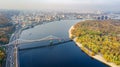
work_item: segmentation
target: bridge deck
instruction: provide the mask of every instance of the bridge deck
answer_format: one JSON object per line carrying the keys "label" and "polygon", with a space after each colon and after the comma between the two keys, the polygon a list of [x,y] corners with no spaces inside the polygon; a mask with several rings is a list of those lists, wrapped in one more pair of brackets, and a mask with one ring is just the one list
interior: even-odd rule
{"label": "bridge deck", "polygon": [[65,43],[70,42],[73,40],[68,40],[66,41],[60,42],[52,44],[53,45],[48,44],[46,45],[33,47],[25,48],[20,48],[18,49],[19,51],[26,50],[34,49],[39,48],[43,48],[47,47],[54,46]]}

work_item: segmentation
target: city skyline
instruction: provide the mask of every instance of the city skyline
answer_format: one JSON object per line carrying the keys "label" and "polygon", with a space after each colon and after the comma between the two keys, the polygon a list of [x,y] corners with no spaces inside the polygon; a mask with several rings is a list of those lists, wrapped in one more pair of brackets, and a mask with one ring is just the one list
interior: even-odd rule
{"label": "city skyline", "polygon": [[120,67],[120,10],[119,8],[120,4],[120,0],[0,0],[0,67]]}
{"label": "city skyline", "polygon": [[120,1],[118,0],[18,0],[20,1],[16,0],[0,0],[0,9],[38,9],[36,10],[43,9],[73,9],[88,10],[97,10],[112,11],[118,11],[120,10],[118,6],[120,6],[119,2],[120,4]]}

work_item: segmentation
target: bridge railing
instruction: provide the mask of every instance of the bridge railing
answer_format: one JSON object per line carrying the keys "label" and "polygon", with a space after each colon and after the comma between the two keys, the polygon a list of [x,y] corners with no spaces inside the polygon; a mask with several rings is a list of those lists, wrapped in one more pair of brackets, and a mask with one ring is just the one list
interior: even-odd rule
{"label": "bridge railing", "polygon": [[24,44],[28,43],[37,42],[48,40],[58,40],[59,42],[63,41],[70,40],[69,38],[62,38],[51,35],[40,39],[32,40],[19,39],[17,39],[13,41],[8,44],[2,46],[8,46],[14,44],[21,45],[19,44]]}

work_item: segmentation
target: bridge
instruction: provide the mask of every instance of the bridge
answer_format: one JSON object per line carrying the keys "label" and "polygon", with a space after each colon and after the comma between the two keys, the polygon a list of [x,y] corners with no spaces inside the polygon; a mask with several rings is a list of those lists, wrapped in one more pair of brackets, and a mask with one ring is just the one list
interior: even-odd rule
{"label": "bridge", "polygon": [[61,38],[56,36],[50,35],[49,36],[38,39],[34,40],[29,40],[21,39],[17,39],[5,45],[1,45],[4,46],[9,46],[13,44],[15,44],[17,46],[21,44],[25,44],[30,43],[43,41],[50,40],[58,40],[60,43],[63,39],[64,43],[65,41],[69,41],[69,38]]}
{"label": "bridge", "polygon": [[[72,41],[68,38],[63,38],[51,35],[49,35],[49,36],[34,40],[31,40],[19,39],[14,40],[9,43],[5,45],[0,46],[3,47],[8,47],[11,49],[6,50],[8,51],[10,55],[9,55],[6,61],[8,61],[6,65],[6,67],[19,67],[18,54],[18,50],[26,50],[30,49],[39,48],[47,47],[57,45],[64,43],[66,43]],[[46,45],[44,45],[40,46],[42,45],[38,46],[32,47],[21,49],[19,49],[19,45],[24,44],[30,43],[44,41],[48,41],[46,40],[50,40],[50,43]],[[14,58],[10,61],[9,62],[9,58],[11,58],[10,56],[12,56],[13,53],[13,57],[12,58]],[[53,43],[54,40],[57,40],[57,43]],[[11,45],[13,47],[11,48],[10,47]],[[12,48],[12,52],[11,51]],[[8,64],[9,63],[11,64]]]}
{"label": "bridge", "polygon": [[40,45],[34,47],[22,48],[18,48],[19,51],[25,50],[29,50],[33,49],[42,48],[54,46],[56,46],[60,44],[71,42],[73,40],[66,40],[66,41],[55,43],[54,43],[50,44],[52,43],[43,45],[42,46]]}

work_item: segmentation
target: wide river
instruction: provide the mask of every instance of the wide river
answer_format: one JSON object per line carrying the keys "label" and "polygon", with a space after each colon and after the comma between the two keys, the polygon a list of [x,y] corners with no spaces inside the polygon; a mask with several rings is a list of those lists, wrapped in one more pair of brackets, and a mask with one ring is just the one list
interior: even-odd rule
{"label": "wide river", "polygon": [[[94,59],[93,59],[87,55],[77,46],[76,45],[72,40],[71,42],[69,42],[53,46],[44,47],[34,48],[32,49],[20,50],[18,55],[19,59],[20,67],[108,67],[108,66]],[[39,39],[46,37],[50,35],[56,36],[60,38],[67,38],[69,37],[68,32],[69,28],[73,25],[82,20],[62,20],[60,21],[55,21],[48,23],[40,25],[38,25],[33,28],[28,29],[23,31],[20,37],[20,39],[30,40],[34,40]],[[33,47],[49,44],[49,41],[45,40],[47,41],[34,42],[32,43],[22,44],[18,47],[20,47],[20,49],[23,49]]]}

